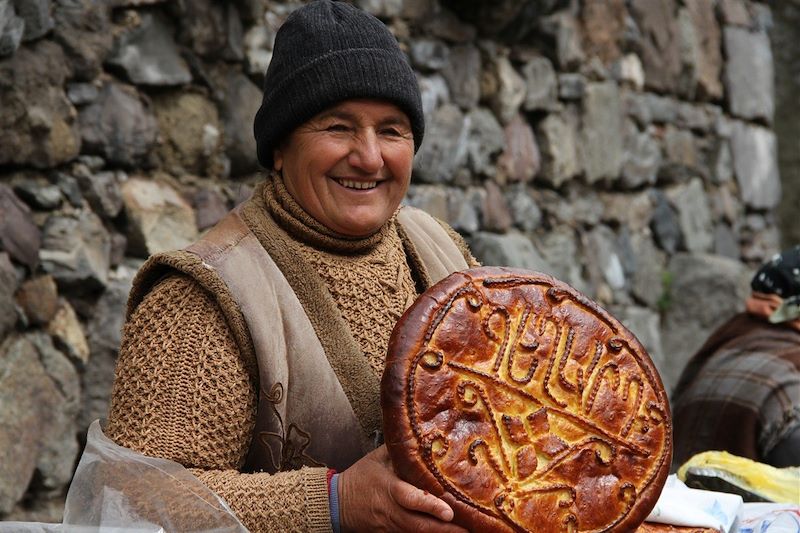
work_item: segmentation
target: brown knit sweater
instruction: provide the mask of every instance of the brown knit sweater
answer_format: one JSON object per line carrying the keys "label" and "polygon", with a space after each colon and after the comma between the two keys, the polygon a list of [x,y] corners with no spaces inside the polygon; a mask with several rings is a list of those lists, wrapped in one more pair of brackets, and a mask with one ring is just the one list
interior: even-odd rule
{"label": "brown knit sweater", "polygon": [[[119,444],[151,456],[163,457],[183,464],[226,501],[250,531],[307,531],[317,529],[321,521],[328,528],[326,468],[308,468],[271,475],[264,473],[241,473],[255,425],[258,396],[258,373],[242,356],[220,308],[212,296],[190,278],[176,273],[160,281],[133,312],[124,328],[106,433]],[[389,335],[398,317],[417,295],[418,287],[407,262],[394,218],[376,234],[364,239],[347,239],[333,234],[306,214],[288,194],[278,177],[265,187],[265,199],[271,216],[302,244],[303,260],[314,266],[330,293],[374,372],[381,376]],[[477,265],[461,239],[448,228],[471,265]]]}

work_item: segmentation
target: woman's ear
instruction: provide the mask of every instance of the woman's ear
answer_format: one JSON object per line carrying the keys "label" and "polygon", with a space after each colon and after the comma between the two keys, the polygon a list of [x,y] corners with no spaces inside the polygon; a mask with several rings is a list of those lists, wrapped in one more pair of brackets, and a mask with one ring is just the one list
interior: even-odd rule
{"label": "woman's ear", "polygon": [[283,161],[282,152],[279,148],[275,148],[273,152],[273,169],[278,172],[282,171]]}

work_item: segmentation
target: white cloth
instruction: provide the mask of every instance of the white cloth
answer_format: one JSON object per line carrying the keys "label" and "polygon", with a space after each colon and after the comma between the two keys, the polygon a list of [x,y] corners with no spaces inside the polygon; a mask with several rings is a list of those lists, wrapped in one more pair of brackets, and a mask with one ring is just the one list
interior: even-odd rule
{"label": "white cloth", "polygon": [[673,474],[667,478],[667,482],[655,506],[646,521],[682,526],[707,527],[714,528],[725,533],[730,533],[743,503],[742,496],[689,488]]}

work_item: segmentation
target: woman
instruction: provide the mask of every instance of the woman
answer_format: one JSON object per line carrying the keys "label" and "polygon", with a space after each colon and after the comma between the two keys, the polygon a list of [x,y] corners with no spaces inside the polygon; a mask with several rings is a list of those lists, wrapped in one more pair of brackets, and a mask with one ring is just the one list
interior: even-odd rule
{"label": "woman", "polygon": [[720,450],[778,467],[800,466],[800,245],[775,255],[757,271],[751,282],[752,293],[745,302],[746,311],[733,317],[714,332],[685,368],[673,395],[674,445],[674,465],[679,466],[697,453],[709,450]]}
{"label": "woman", "polygon": [[409,186],[413,156],[422,141],[424,122],[416,78],[393,37],[379,20],[347,4],[322,0],[295,10],[278,32],[254,128],[260,162],[272,171],[268,180],[203,239],[185,250],[154,256],[141,268],[131,293],[106,433],[117,443],[149,455],[170,459],[185,465],[228,504],[251,531],[300,530],[397,530],[462,531],[450,522],[454,513],[446,503],[398,479],[382,446],[379,383],[390,332],[399,316],[421,291],[449,273],[477,264],[456,233],[418,210],[398,207]]}

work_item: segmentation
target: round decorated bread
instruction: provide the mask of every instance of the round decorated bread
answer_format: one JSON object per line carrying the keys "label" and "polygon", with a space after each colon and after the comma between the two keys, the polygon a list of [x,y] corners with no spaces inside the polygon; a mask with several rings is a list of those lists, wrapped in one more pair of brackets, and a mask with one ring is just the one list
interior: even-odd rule
{"label": "round decorated bread", "polygon": [[396,472],[401,478],[446,500],[455,509],[455,522],[473,531],[597,532],[634,530],[652,509],[666,480],[671,460],[671,418],[667,396],[655,367],[637,339],[606,311],[571,287],[547,275],[525,270],[485,267],[452,274],[425,292],[402,316],[391,335],[381,390],[385,441]]}

